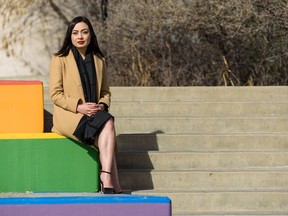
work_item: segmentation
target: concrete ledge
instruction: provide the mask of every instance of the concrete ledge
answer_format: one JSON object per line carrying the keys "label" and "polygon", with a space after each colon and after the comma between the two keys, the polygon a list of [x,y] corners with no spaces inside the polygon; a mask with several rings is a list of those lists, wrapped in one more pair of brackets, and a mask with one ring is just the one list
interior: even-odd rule
{"label": "concrete ledge", "polygon": [[74,216],[96,216],[94,215],[109,216],[113,215],[122,216],[132,215],[135,216],[144,216],[148,215],[163,216],[171,216],[171,201],[168,197],[148,196],[114,195],[78,196],[69,194],[69,196],[48,196],[20,197],[0,198],[0,209],[1,215],[10,216],[20,215],[39,216],[37,215],[46,216],[61,216],[65,215]]}
{"label": "concrete ledge", "polygon": [[28,191],[39,192],[94,192],[99,190],[99,172],[98,153],[93,149],[66,138],[53,133],[35,133],[33,134],[0,134],[0,192],[24,192]]}

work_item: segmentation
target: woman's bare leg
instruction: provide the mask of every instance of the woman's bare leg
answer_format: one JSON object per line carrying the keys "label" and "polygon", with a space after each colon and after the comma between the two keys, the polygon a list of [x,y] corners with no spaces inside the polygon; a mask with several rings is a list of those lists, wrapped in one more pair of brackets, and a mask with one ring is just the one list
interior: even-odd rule
{"label": "woman's bare leg", "polygon": [[112,177],[111,175],[112,179],[113,185],[116,193],[122,192],[122,191],[121,187],[119,183],[118,172],[116,161],[115,155],[113,161],[112,165],[112,169],[111,171]]}
{"label": "woman's bare leg", "polygon": [[104,187],[110,188],[114,188],[117,192],[121,191],[121,188],[119,184],[117,167],[116,163],[115,154],[116,136],[113,119],[109,119],[105,124],[103,128],[96,139],[95,140],[95,145],[99,147],[98,148],[100,153],[100,161],[102,166],[102,170],[104,171],[111,172],[111,175],[103,172],[101,175],[101,180],[103,183]]}

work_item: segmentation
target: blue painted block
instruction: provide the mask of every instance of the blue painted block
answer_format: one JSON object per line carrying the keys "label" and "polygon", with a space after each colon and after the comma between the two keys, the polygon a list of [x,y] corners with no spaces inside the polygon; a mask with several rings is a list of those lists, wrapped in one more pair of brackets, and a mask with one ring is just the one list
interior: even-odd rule
{"label": "blue painted block", "polygon": [[4,197],[0,198],[0,215],[11,216],[19,215],[24,216],[67,216],[93,216],[97,215],[102,216],[109,216],[113,215],[122,216],[171,216],[171,201],[168,197],[152,196],[121,195],[82,195],[80,196],[76,194],[73,196],[54,196],[48,196],[44,194],[40,195],[35,194],[29,197]]}

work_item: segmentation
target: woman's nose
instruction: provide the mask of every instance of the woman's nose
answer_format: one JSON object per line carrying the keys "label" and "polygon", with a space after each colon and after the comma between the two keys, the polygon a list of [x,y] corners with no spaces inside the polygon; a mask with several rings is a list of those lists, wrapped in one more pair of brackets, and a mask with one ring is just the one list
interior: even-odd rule
{"label": "woman's nose", "polygon": [[84,36],[80,33],[79,35],[78,33],[78,39],[82,39],[83,37]]}

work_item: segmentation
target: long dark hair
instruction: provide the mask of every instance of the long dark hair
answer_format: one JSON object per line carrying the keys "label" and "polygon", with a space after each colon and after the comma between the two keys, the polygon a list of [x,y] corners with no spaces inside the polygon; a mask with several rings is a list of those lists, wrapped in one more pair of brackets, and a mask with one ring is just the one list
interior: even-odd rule
{"label": "long dark hair", "polygon": [[77,23],[82,22],[86,23],[88,26],[90,32],[91,38],[89,46],[88,44],[88,48],[90,51],[91,49],[93,53],[99,57],[105,58],[99,47],[96,35],[94,31],[91,23],[86,16],[79,16],[74,18],[73,18],[68,25],[68,26],[64,40],[61,48],[60,49],[55,55],[60,56],[67,56],[70,50],[73,45],[71,39],[71,37],[72,31]]}

